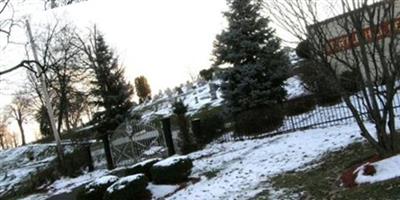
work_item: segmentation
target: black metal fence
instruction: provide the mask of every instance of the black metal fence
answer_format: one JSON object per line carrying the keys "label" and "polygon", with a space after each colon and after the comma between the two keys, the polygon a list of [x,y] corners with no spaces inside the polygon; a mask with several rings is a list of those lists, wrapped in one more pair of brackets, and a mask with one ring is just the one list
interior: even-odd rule
{"label": "black metal fence", "polygon": [[[337,125],[350,123],[354,123],[355,121],[354,117],[349,109],[343,101],[342,101],[334,105],[328,106],[322,106],[316,105],[315,108],[310,111],[306,112],[302,114],[291,116],[286,116],[283,122],[282,126],[275,130],[267,133],[255,136],[242,136],[238,137],[233,134],[227,134],[223,136],[222,141],[230,141],[248,139],[253,139],[267,137],[281,134],[288,133],[300,130],[304,130],[312,128],[319,128],[332,126]],[[366,122],[369,118],[368,113],[364,105],[364,102],[362,98],[356,95],[355,95],[350,98],[353,104],[361,115],[362,119]],[[397,117],[400,117],[400,94],[398,93],[395,97],[393,103],[394,110]]]}

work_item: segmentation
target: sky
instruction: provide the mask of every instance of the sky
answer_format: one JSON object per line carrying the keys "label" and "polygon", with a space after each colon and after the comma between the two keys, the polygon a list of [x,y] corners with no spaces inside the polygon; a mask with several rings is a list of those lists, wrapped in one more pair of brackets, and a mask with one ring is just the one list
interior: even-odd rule
{"label": "sky", "polygon": [[[142,75],[147,77],[154,95],[160,90],[169,87],[173,87],[190,80],[191,75],[197,75],[200,70],[210,67],[213,42],[216,35],[223,29],[225,22],[222,13],[226,8],[225,0],[172,0],[168,1],[162,0],[137,0],[133,1],[121,0],[91,0],[51,11],[42,12],[42,3],[25,5],[25,10],[21,11],[20,15],[24,15],[31,20],[33,32],[39,28],[37,24],[43,24],[54,21],[55,18],[72,22],[75,25],[84,30],[90,27],[95,23],[100,31],[105,35],[106,40],[117,53],[121,63],[125,68],[126,79],[132,83],[135,77]],[[23,79],[26,75],[25,70],[18,70],[2,78],[0,85],[0,107],[4,107],[10,102],[12,93],[19,88],[23,87]],[[19,62],[25,55],[25,46],[10,44],[2,54],[0,64],[0,70]],[[12,41],[20,43],[26,42],[26,35],[24,30],[15,30],[12,37]],[[28,130],[35,130],[35,124],[26,124]],[[27,133],[28,141],[33,139],[33,133]],[[12,127],[14,131],[19,132],[14,123]]]}
{"label": "sky", "polygon": [[[41,0],[29,0],[29,4],[24,4],[19,15],[31,20],[33,32],[37,32],[40,28],[39,24],[53,23],[56,18],[70,22],[83,30],[85,30],[95,24],[118,54],[121,62],[125,68],[126,79],[133,84],[134,78],[143,75],[147,78],[155,95],[161,89],[172,88],[191,79],[192,75],[197,75],[200,70],[211,66],[212,50],[215,37],[227,25],[222,13],[227,10],[226,0],[99,0],[92,0],[44,12],[42,3],[35,3]],[[2,78],[0,85],[0,107],[4,107],[10,102],[12,93],[24,85],[23,79],[26,75],[25,70],[18,70]],[[9,44],[0,56],[0,70],[18,63],[25,55],[25,45],[16,44]],[[25,44],[26,40],[26,34],[24,29],[13,31],[12,42]],[[36,130],[34,123],[27,124],[29,131]],[[33,133],[28,133],[28,141],[33,140]],[[14,123],[13,130],[17,131]],[[285,37],[284,33],[279,35]]]}

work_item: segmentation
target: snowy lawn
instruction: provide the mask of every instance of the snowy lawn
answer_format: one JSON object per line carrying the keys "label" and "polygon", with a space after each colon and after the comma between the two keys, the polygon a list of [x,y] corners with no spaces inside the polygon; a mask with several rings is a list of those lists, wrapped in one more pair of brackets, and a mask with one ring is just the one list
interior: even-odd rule
{"label": "snowy lawn", "polygon": [[[34,145],[28,145],[12,149],[0,151],[0,199],[5,195],[6,195],[14,190],[17,190],[25,184],[29,183],[32,177],[44,170],[49,168],[54,164],[53,162],[55,159],[55,144],[36,144]],[[64,153],[70,153],[74,150],[71,148],[66,148]]]}
{"label": "snowy lawn", "polygon": [[[201,181],[180,191],[167,199],[187,199],[196,200],[219,199],[249,199],[265,189],[263,182],[267,182],[273,176],[289,171],[302,169],[312,162],[319,160],[324,153],[341,149],[355,142],[362,141],[357,125],[352,124],[333,127],[307,130],[270,138],[237,142],[232,142],[208,146],[205,150],[193,153],[189,156],[194,160],[194,168],[191,176],[201,176]],[[369,129],[374,127],[370,124],[368,124]]]}
{"label": "snowy lawn", "polygon": [[[188,156],[194,160],[194,166],[191,177],[201,177],[199,182],[190,184],[185,188],[174,193],[180,186],[164,186],[149,184],[148,188],[153,194],[153,199],[169,199],[174,200],[189,199],[193,200],[226,199],[250,199],[256,195],[272,186],[266,186],[265,183],[275,176],[291,171],[303,171],[309,168],[310,165],[320,161],[323,156],[330,152],[340,150],[352,144],[362,141],[358,128],[355,124],[354,124],[300,131],[275,137],[254,140],[240,141],[209,145],[204,150],[192,153]],[[49,186],[49,192],[43,196],[50,196],[67,191],[94,180],[95,180],[107,172],[98,171],[73,179],[62,179]],[[26,199],[40,199],[38,195]],[[372,130],[373,124],[367,124],[367,127]]]}

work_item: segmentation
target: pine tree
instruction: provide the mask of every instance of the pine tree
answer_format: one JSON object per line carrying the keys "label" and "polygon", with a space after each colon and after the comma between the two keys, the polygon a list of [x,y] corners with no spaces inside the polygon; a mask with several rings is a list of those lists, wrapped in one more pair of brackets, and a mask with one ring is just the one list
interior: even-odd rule
{"label": "pine tree", "polygon": [[224,78],[225,82],[222,86],[225,98],[233,116],[237,116],[241,113],[249,110],[266,109],[270,108],[282,103],[285,100],[286,92],[283,86],[287,76],[288,57],[281,51],[280,40],[274,35],[275,31],[269,26],[269,19],[261,14],[261,0],[228,0],[229,7],[229,11],[224,14],[228,21],[228,25],[227,29],[217,36],[214,46],[214,67],[223,65],[231,67],[225,73]]}
{"label": "pine tree", "polygon": [[228,28],[218,35],[214,50],[215,60],[214,65],[228,64],[232,67],[226,75],[225,94],[233,113],[236,113],[261,106],[269,106],[277,103],[281,103],[285,98],[286,92],[283,87],[286,76],[287,57],[280,49],[280,40],[274,36],[274,30],[268,26],[269,19],[260,14],[261,5],[260,1],[254,0],[234,0],[229,1],[230,7],[230,11],[225,14],[229,24]]}
{"label": "pine tree", "polygon": [[150,85],[149,85],[147,80],[146,77],[142,76],[138,76],[140,77],[135,78],[135,86],[137,95],[139,98],[139,102],[140,104],[144,102],[147,99],[151,98],[151,90]]}
{"label": "pine tree", "polygon": [[131,85],[124,80],[124,70],[118,65],[118,61],[114,56],[112,51],[106,44],[102,35],[98,33],[95,37],[94,59],[91,64],[91,69],[93,70],[95,77],[95,81],[92,82],[93,86],[91,93],[94,97],[97,97],[96,105],[103,109],[103,111],[97,112],[94,117],[92,123],[97,125],[97,130],[103,140],[105,148],[108,166],[109,169],[114,168],[109,145],[109,137],[121,122],[122,123],[127,115],[127,111],[132,107],[131,97],[133,94],[133,89]]}

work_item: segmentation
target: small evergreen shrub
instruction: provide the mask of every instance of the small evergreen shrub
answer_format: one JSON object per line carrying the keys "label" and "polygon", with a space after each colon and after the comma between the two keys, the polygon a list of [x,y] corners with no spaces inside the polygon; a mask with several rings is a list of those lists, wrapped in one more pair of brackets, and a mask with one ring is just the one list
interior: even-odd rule
{"label": "small evergreen shrub", "polygon": [[173,111],[176,116],[178,127],[179,125],[179,138],[178,145],[181,152],[185,155],[194,151],[198,149],[197,148],[194,143],[193,140],[192,136],[189,131],[189,122],[188,118],[186,114],[188,110],[188,106],[184,104],[182,100],[177,100],[173,105]]}
{"label": "small evergreen shrub", "polygon": [[[196,127],[192,122],[192,127],[194,135],[195,138],[198,145],[203,146],[207,145],[215,139],[221,136],[222,136],[225,131],[224,123],[225,125],[225,119],[222,113],[218,110],[204,110],[198,115],[197,115],[199,122],[199,127]],[[199,129],[200,130],[195,130],[195,129]]]}
{"label": "small evergreen shrub", "polygon": [[103,199],[103,197],[108,187],[115,183],[118,179],[118,177],[110,175],[108,175],[100,178],[90,183],[80,190],[77,195],[77,200],[99,200]]}
{"label": "small evergreen shrub", "polygon": [[181,183],[187,181],[191,172],[191,170],[193,166],[192,160],[186,156],[180,156],[178,157],[171,157],[157,163],[153,165],[153,166],[150,171],[153,179],[153,182],[159,184],[174,184]]}
{"label": "small evergreen shrub", "polygon": [[128,176],[120,179],[116,182],[107,188],[103,199],[106,200],[150,200],[151,198],[151,194],[147,189],[148,184],[148,180],[144,174],[135,174],[137,175]]}
{"label": "small evergreen shrub", "polygon": [[242,112],[235,117],[235,135],[237,136],[256,135],[275,130],[281,126],[284,118],[284,113],[280,106],[276,105],[277,106],[266,108],[267,107],[262,108],[254,109]]}

